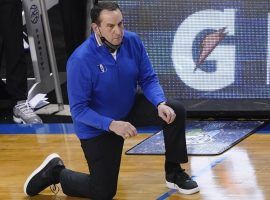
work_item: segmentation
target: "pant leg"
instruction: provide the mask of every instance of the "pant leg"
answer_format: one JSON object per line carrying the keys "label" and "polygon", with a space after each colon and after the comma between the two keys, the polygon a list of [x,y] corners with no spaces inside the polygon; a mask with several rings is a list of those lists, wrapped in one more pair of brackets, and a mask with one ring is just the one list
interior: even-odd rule
{"label": "pant leg", "polygon": [[179,163],[184,163],[188,162],[187,152],[186,141],[185,129],[186,119],[186,112],[184,108],[178,100],[174,99],[169,99],[167,103],[167,105],[171,107],[174,111],[176,113],[176,117],[173,123],[164,126],[163,129],[164,137],[166,152],[166,160],[169,161]]}
{"label": "pant leg", "polygon": [[78,0],[80,1],[72,0],[59,0],[60,9],[62,17],[63,22],[64,34],[64,38],[65,40],[67,57],[69,57],[78,46],[85,40],[86,36],[86,12],[87,0]]}
{"label": "pant leg", "polygon": [[123,144],[123,139],[119,136],[113,133],[106,133],[100,136],[90,139],[85,140],[81,140],[81,145],[86,159],[89,167],[90,175],[82,173],[76,172],[66,169],[61,171],[60,178],[60,182],[64,193],[69,196],[83,197],[100,200],[111,200],[115,196],[117,189],[117,184],[122,152]]}
{"label": "pant leg", "polygon": [[25,54],[23,46],[22,17],[22,4],[21,0],[1,0],[0,5],[0,26],[1,28],[0,33],[2,37],[3,41],[3,52],[5,57],[6,63],[6,89],[12,99],[17,100],[21,100],[26,99],[27,95],[27,67],[25,59]]}
{"label": "pant leg", "polygon": [[135,126],[141,126],[158,125],[162,126],[163,130],[165,149],[166,150],[165,155],[166,160],[169,161],[179,163],[185,163],[188,161],[186,145],[185,128],[186,113],[184,108],[178,100],[168,99],[167,104],[169,106],[175,111],[176,117],[173,123],[167,124],[158,116],[158,112],[156,107],[152,103],[147,100],[143,94],[137,94],[134,106],[128,116],[127,121],[131,122]]}

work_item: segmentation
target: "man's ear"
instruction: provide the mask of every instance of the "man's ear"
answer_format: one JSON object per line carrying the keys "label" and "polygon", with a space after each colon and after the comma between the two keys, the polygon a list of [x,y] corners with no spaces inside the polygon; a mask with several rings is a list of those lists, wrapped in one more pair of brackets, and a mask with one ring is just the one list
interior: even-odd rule
{"label": "man's ear", "polygon": [[92,23],[91,26],[92,30],[96,33],[94,34],[100,35],[98,28],[98,25],[96,23]]}

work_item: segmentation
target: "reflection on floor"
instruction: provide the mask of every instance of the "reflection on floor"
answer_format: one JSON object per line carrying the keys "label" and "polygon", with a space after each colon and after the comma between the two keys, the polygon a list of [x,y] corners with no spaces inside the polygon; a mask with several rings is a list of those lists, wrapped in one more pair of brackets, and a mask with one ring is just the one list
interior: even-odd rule
{"label": "reflection on floor", "polygon": [[[269,180],[270,160],[269,156],[270,148],[270,134],[253,134],[220,156],[193,156],[189,157],[189,163],[182,165],[186,170],[199,184],[201,192],[193,195],[187,196],[166,188],[164,181],[164,156],[153,156],[123,155],[119,178],[118,191],[116,197],[117,200],[144,199],[148,200],[157,199],[189,199],[196,200],[200,199],[207,200],[239,200],[250,199],[263,200],[270,199],[270,184]],[[21,200],[26,199],[22,189],[25,180],[35,167],[39,165],[42,161],[49,153],[56,152],[62,157],[67,167],[73,170],[88,173],[88,169],[81,149],[79,141],[74,134],[1,134],[0,137],[0,199],[12,199]],[[30,199],[46,200],[56,199],[67,200],[80,199],[65,196],[62,191],[55,197],[48,188],[42,194]],[[150,135],[140,133],[137,137],[126,139],[123,152],[130,148]]]}

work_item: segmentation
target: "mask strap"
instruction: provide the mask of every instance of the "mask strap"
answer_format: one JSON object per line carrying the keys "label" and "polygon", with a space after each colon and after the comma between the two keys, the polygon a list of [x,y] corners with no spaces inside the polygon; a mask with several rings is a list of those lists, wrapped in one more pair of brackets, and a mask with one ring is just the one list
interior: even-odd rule
{"label": "mask strap", "polygon": [[100,34],[100,38],[102,43],[106,45],[105,46],[109,49],[110,53],[113,53],[121,46],[121,42],[119,45],[115,45],[111,43],[103,36],[102,35],[100,30],[98,27],[98,30]]}

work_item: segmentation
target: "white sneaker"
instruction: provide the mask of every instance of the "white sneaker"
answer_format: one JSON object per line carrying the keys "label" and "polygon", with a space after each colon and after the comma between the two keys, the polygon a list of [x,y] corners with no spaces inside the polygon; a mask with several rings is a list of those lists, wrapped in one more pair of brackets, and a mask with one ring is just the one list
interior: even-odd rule
{"label": "white sneaker", "polygon": [[13,108],[13,118],[14,122],[18,123],[29,124],[41,124],[43,123],[41,119],[33,110],[30,106],[28,102],[29,101],[23,100],[23,101],[19,101],[18,100],[17,105],[16,104]]}

